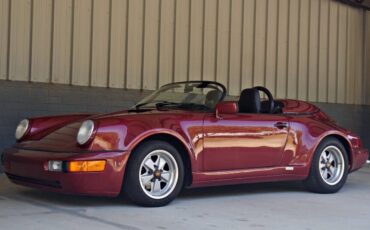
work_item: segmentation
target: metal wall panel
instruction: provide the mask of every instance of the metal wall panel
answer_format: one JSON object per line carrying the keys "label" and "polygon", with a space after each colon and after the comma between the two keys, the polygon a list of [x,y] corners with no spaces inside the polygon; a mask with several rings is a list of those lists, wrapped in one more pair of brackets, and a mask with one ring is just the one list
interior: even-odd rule
{"label": "metal wall panel", "polygon": [[289,24],[288,29],[288,62],[287,93],[287,98],[297,98],[298,93],[297,92],[298,84],[297,86],[298,74],[298,66],[299,50],[300,52],[299,45],[299,6],[300,0],[290,0],[289,3],[289,10],[288,8],[289,16],[288,14],[289,19],[288,24]]}
{"label": "metal wall panel", "polygon": [[365,16],[365,29],[366,31],[364,39],[365,47],[366,47],[364,55],[364,72],[365,70],[364,79],[365,83],[363,84],[364,90],[365,104],[370,104],[370,57],[370,11],[368,11]]}
{"label": "metal wall panel", "polygon": [[31,39],[32,35],[31,24],[32,24],[31,15],[31,10],[32,0],[23,0],[21,1],[13,1],[9,2],[11,5],[10,15],[11,13],[10,27],[9,50],[10,48],[9,59],[9,73],[8,79],[13,80],[28,81],[30,78]]}
{"label": "metal wall panel", "polygon": [[330,41],[329,38],[329,33],[330,5],[331,1],[321,1],[319,8],[319,15],[320,19],[319,26],[319,45],[318,47],[319,51],[318,62],[319,60],[318,71],[318,85],[317,89],[318,89],[317,93],[318,101],[321,102],[326,102],[328,93],[328,68],[329,54],[328,50]]}
{"label": "metal wall panel", "polygon": [[327,88],[328,91],[327,96],[327,101],[331,103],[335,103],[337,96],[337,89],[338,65],[338,38],[339,40],[338,31],[338,27],[339,21],[338,16],[339,4],[330,4],[329,13],[329,33],[328,38],[329,42],[328,47],[328,71],[327,76],[328,74],[327,83],[328,87]]}
{"label": "metal wall panel", "polygon": [[253,84],[253,78],[254,56],[254,51],[255,37],[254,37],[256,13],[255,8],[256,0],[244,0],[243,19],[243,30],[242,37],[243,35],[242,44],[242,58],[241,87],[244,88],[251,87]]}
{"label": "metal wall panel", "polygon": [[0,0],[0,52],[0,79],[4,80],[8,78],[8,60],[9,48],[8,44],[9,44],[8,40],[9,36],[10,23],[9,18],[10,20],[10,5],[9,0]]}
{"label": "metal wall panel", "polygon": [[204,1],[194,0],[190,0],[190,20],[189,43],[189,65],[188,80],[197,80],[202,79],[202,60],[203,46],[202,48],[203,42],[203,17]]}
{"label": "metal wall panel", "polygon": [[217,39],[216,35],[217,29],[217,5],[218,7],[217,1],[213,0],[205,0],[204,25],[204,29],[203,33],[204,33],[203,41],[204,45],[203,49],[203,71],[202,75],[204,80],[215,80],[216,64],[216,48],[217,42],[216,44]]}
{"label": "metal wall panel", "polygon": [[362,84],[363,86],[364,74],[363,69],[364,61],[364,51],[365,49],[363,40],[364,38],[365,33],[364,28],[364,11],[360,9],[356,9],[354,17],[355,17],[355,24],[356,30],[355,35],[354,35],[357,41],[356,40],[353,44],[356,46],[352,49],[355,49],[355,63],[354,70],[355,68],[354,79],[354,104],[359,104],[363,103],[363,92],[362,94],[363,89]]}
{"label": "metal wall panel", "polygon": [[241,0],[233,0],[231,6],[230,28],[229,41],[230,42],[229,49],[229,64],[228,62],[229,68],[228,76],[229,82],[228,81],[229,88],[229,93],[235,95],[239,94],[241,89],[241,66],[242,42],[243,16],[242,18],[243,10],[243,5]]}
{"label": "metal wall panel", "polygon": [[109,72],[109,87],[116,88],[121,88],[125,87],[125,76],[127,65],[126,67],[127,34],[127,24],[128,0],[112,0],[111,6],[110,25],[110,41]]}
{"label": "metal wall panel", "polygon": [[[266,25],[268,13],[267,11],[268,7],[268,0],[258,0],[255,4],[255,12],[254,39],[255,40],[254,45],[254,51],[253,55],[254,65],[253,70],[254,68],[252,79],[253,77],[253,85],[264,85],[265,72],[266,64],[265,66],[266,56],[266,36],[267,34]],[[237,91],[232,94],[237,94]]]}
{"label": "metal wall panel", "polygon": [[159,74],[159,85],[163,85],[173,81],[173,67],[174,45],[174,33],[175,27],[174,29],[175,23],[175,1],[171,0],[162,0],[160,12],[161,12],[160,16],[161,20],[160,28],[159,35],[160,33],[159,48]]}
{"label": "metal wall panel", "polygon": [[90,49],[91,45],[91,30],[92,26],[91,22],[92,14],[92,0],[79,0],[74,2],[74,14],[73,37],[73,43],[72,80],[73,85],[90,85],[90,71],[91,67],[90,63],[91,51]]}
{"label": "metal wall panel", "polygon": [[[281,98],[285,98],[287,95],[287,86],[288,64],[288,56],[289,38],[288,40],[289,32],[289,0],[278,0],[278,8],[279,14],[277,22],[277,35],[278,33],[277,40],[277,73],[276,92],[275,96]],[[315,92],[317,91],[315,88]]]}
{"label": "metal wall panel", "polygon": [[346,87],[346,73],[347,57],[346,59],[347,53],[347,38],[348,20],[347,22],[348,9],[343,5],[339,5],[338,19],[338,37],[337,64],[338,69],[337,70],[337,80],[336,78],[337,87],[336,102],[339,103],[345,103],[346,99],[346,93],[345,95]]}
{"label": "metal wall panel", "polygon": [[145,19],[146,14],[144,14],[145,4],[148,1],[140,0],[129,0],[128,7],[128,26],[127,31],[128,39],[127,51],[127,56],[126,63],[127,61],[126,72],[126,88],[136,89],[141,88],[142,70],[143,46],[142,48],[143,34],[143,23]]}
{"label": "metal wall panel", "polygon": [[[347,21],[348,19],[347,38],[347,43],[346,45],[347,49],[347,53],[346,74],[346,85],[345,92],[344,92],[346,96],[345,98],[346,103],[353,104],[355,100],[354,99],[354,93],[350,93],[356,89],[354,89],[355,71],[354,67],[355,65],[356,50],[354,48],[356,40],[354,36],[356,27],[355,23],[355,17],[354,19],[355,14],[354,10],[348,10]],[[348,57],[352,57],[353,58],[348,58]]]}
{"label": "metal wall panel", "polygon": [[33,0],[33,17],[32,21],[31,56],[31,69],[30,73],[31,81],[36,82],[49,82],[50,74],[51,42],[50,36],[51,34],[51,20],[45,20],[46,17],[48,19],[52,17],[52,8],[53,6],[52,1],[46,0]]}
{"label": "metal wall panel", "polygon": [[310,11],[309,18],[309,41],[308,64],[307,62],[308,70],[308,83],[307,87],[308,95],[308,101],[318,101],[317,95],[318,87],[318,73],[319,57],[318,59],[319,51],[319,40],[320,16],[320,11],[319,13],[320,5],[320,0],[310,0],[309,13]]}
{"label": "metal wall panel", "polygon": [[277,59],[277,33],[278,11],[278,1],[270,1],[267,9],[268,15],[266,27],[266,62],[265,77],[266,75],[265,82],[265,86],[270,89],[271,93],[275,95],[276,93],[276,81]]}
{"label": "metal wall panel", "polygon": [[16,0],[0,0],[0,79],[69,84],[74,85],[140,89],[155,89],[168,82],[196,79],[216,80],[226,85],[231,95],[238,95],[241,89],[255,85],[266,85],[279,98],[296,98],[312,101],[357,104],[370,104],[370,66],[369,62],[370,44],[370,17],[368,12],[331,0],[108,0]]}
{"label": "metal wall panel", "polygon": [[188,76],[188,66],[189,60],[188,58],[189,52],[188,46],[189,48],[189,35],[190,27],[189,29],[190,21],[190,0],[176,0],[176,15],[175,22],[176,20],[175,27],[175,44],[174,67],[174,81],[183,81],[187,80]]}
{"label": "metal wall panel", "polygon": [[146,89],[152,90],[157,87],[158,67],[159,60],[158,57],[159,51],[159,32],[160,13],[161,11],[159,1],[161,0],[154,0],[146,2],[146,9],[144,35],[143,65],[143,88]]}
{"label": "metal wall panel", "polygon": [[296,89],[297,93],[297,97],[302,100],[308,100],[308,83],[309,75],[308,77],[309,72],[308,61],[310,49],[309,42],[310,34],[309,29],[310,31],[310,1],[304,1],[300,0],[299,4],[298,31],[298,56],[297,85]]}
{"label": "metal wall panel", "polygon": [[[72,62],[72,57],[73,43],[72,34],[73,28],[72,24],[74,23],[73,17],[74,5],[72,0],[67,0],[61,1],[55,0],[54,3],[53,29],[52,40],[53,45],[52,56],[52,67],[51,82],[54,83],[71,84]],[[80,68],[77,65],[76,68]]]}
{"label": "metal wall panel", "polygon": [[92,51],[91,66],[92,64],[91,73],[91,85],[94,86],[107,87],[109,82],[108,63],[110,54],[109,53],[109,46],[110,24],[110,12],[111,8],[109,3],[112,3],[109,1],[93,1],[93,8],[92,15],[93,13],[92,30]]}
{"label": "metal wall panel", "polygon": [[228,83],[228,67],[229,63],[228,60],[230,33],[230,22],[231,14],[230,16],[231,5],[231,1],[218,0],[217,17],[217,36],[216,59],[217,57],[216,64],[216,80],[224,85],[229,88]]}

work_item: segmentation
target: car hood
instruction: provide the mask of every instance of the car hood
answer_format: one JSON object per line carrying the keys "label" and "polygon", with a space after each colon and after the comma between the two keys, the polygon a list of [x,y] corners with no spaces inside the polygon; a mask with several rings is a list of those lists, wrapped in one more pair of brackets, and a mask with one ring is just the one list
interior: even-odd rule
{"label": "car hood", "polygon": [[77,133],[82,122],[78,122],[74,122],[67,124],[60,128],[56,130],[51,132],[39,140],[22,141],[14,146],[17,148],[30,150],[43,151],[62,152],[67,149],[70,152],[81,152],[81,148],[77,144],[76,139]]}

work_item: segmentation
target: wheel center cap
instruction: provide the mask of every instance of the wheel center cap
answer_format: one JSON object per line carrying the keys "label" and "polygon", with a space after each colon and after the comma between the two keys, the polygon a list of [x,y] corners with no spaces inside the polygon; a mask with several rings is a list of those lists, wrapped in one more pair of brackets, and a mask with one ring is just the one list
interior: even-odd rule
{"label": "wheel center cap", "polygon": [[155,170],[154,173],[153,173],[156,178],[160,178],[161,176],[161,171],[159,170]]}

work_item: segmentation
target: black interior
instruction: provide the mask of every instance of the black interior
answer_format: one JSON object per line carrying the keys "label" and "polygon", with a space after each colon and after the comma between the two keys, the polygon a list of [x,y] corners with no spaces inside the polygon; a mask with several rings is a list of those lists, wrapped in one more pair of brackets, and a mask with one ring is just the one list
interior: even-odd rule
{"label": "black interior", "polygon": [[261,100],[259,92],[256,88],[249,88],[242,90],[242,92],[241,92],[238,104],[238,109],[239,113],[260,113],[261,109]]}
{"label": "black interior", "polygon": [[[242,90],[238,103],[238,112],[241,113],[260,113],[275,114],[282,113],[283,105],[284,104],[279,101],[275,101],[270,91],[266,88],[261,86],[256,86],[258,87],[249,88]],[[261,100],[260,93],[261,92],[262,92],[267,96],[267,100]]]}

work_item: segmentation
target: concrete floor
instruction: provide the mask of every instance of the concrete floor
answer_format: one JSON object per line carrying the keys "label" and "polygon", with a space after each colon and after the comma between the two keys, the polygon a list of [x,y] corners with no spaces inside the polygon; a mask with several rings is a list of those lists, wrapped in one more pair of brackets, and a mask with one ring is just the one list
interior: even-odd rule
{"label": "concrete floor", "polygon": [[9,230],[14,229],[66,229],[70,230],[77,229],[215,229],[347,229],[370,229],[370,165],[349,176],[347,183],[339,193],[327,195],[315,194],[307,192],[297,182],[281,183],[269,183],[186,190],[172,203],[168,206],[160,208],[144,208],[138,207],[121,198],[106,198],[70,196],[44,192],[14,185],[9,182],[4,175],[0,175],[0,228]]}

